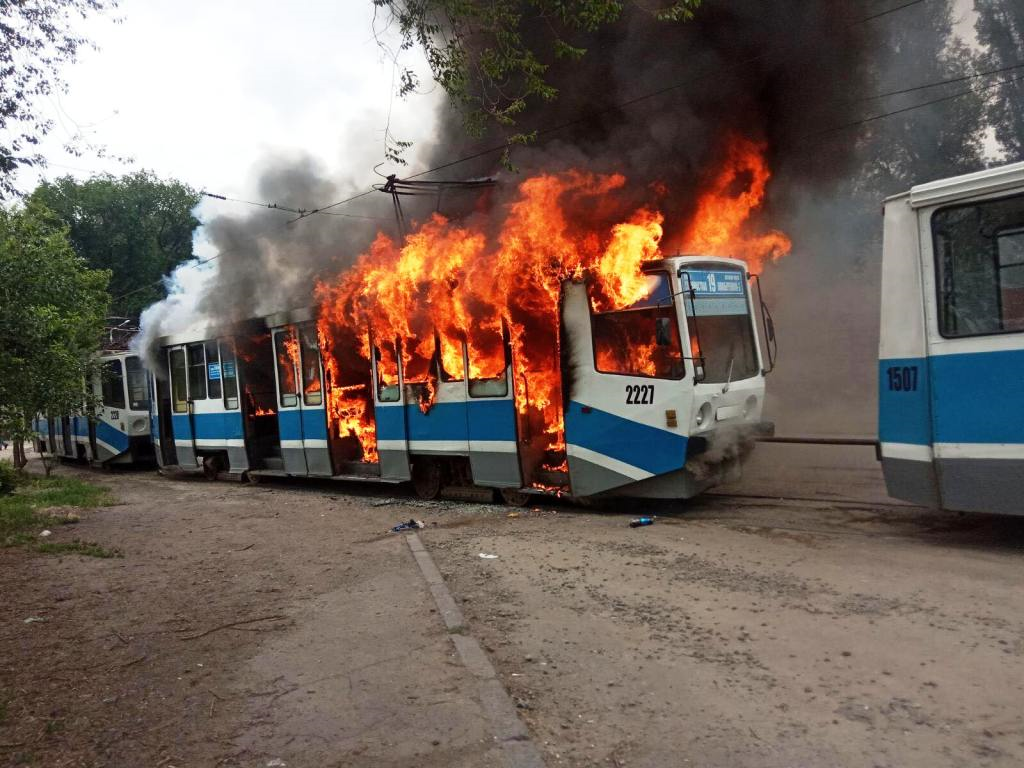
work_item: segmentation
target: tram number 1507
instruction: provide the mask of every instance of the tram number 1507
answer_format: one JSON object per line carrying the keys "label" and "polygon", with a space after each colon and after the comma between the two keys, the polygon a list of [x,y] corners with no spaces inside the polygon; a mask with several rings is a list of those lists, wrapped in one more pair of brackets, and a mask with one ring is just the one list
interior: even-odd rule
{"label": "tram number 1507", "polygon": [[918,387],[918,366],[892,366],[887,368],[888,382],[888,389],[891,391],[917,391]]}

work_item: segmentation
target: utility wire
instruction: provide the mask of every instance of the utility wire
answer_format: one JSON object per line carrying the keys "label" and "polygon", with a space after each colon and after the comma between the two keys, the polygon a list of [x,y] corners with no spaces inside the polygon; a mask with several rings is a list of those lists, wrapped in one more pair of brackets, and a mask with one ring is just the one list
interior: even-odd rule
{"label": "utility wire", "polygon": [[891,96],[905,94],[917,91],[954,83],[964,82],[970,80],[1002,73],[1024,67],[1024,62],[1020,62],[1012,65],[969,75],[962,76],[892,91],[885,92],[862,98],[856,101],[871,101]]}
{"label": "utility wire", "polygon": [[[982,86],[981,90],[968,89],[946,97],[939,98],[908,107],[877,115],[861,120],[829,128],[807,136],[821,135],[915,109],[951,100],[975,92],[979,92],[1016,81],[1024,78],[1014,78]],[[860,100],[868,101],[965,81],[1017,69],[1024,67],[1024,62],[1010,66],[985,72],[937,81],[903,89],[876,94]],[[536,132],[537,137],[563,129],[603,112],[631,105],[678,88],[680,83],[589,114],[586,118],[579,118]],[[412,179],[505,149],[508,145],[504,144],[485,149],[478,152],[404,178]]]}
{"label": "utility wire", "polygon": [[303,212],[294,219],[290,220],[286,223],[290,224],[314,214],[323,214],[331,209],[374,193],[376,191],[373,187],[368,190],[329,205]]}
{"label": "utility wire", "polygon": [[985,85],[977,89],[971,88],[960,91],[956,93],[899,109],[875,115],[859,120],[835,126],[807,134],[799,138],[810,138],[837,132],[849,128],[873,122],[888,117],[904,113],[924,107],[953,100],[971,94],[978,94],[996,87],[1024,80],[1024,74],[1011,79]]}
{"label": "utility wire", "polygon": [[851,26],[862,24],[887,15],[921,3],[927,0],[911,0],[911,1],[884,11],[879,12],[862,19],[853,23]]}
{"label": "utility wire", "polygon": [[[111,304],[115,303],[127,297],[156,286],[162,283],[166,278],[162,275],[161,278],[120,295],[111,299]],[[197,260],[196,266],[201,266],[207,264],[228,253],[238,249],[231,249],[229,250],[220,252],[215,255],[203,260]]]}
{"label": "utility wire", "polygon": [[[300,208],[293,208],[281,205],[277,203],[261,203],[261,202],[227,196],[209,192],[204,190],[200,194],[207,197],[220,200],[240,203],[262,208],[287,212],[301,216],[311,212]],[[349,218],[375,220],[385,220],[381,217],[342,213],[339,212],[330,214]]]}
{"label": "utility wire", "polygon": [[[587,121],[605,113],[622,109],[678,89],[703,79],[707,76],[694,76],[683,81],[634,98],[593,111],[574,119],[532,132],[534,139],[554,133]],[[508,142],[504,142],[424,171],[405,177],[405,179],[413,179],[455,166],[496,152],[508,150],[511,146]],[[851,23],[847,27],[853,27],[910,7],[926,2],[928,0],[911,0],[898,6],[868,16]],[[304,212],[288,222],[290,224],[314,214],[321,213],[372,193],[372,188],[365,192],[320,208]],[[768,56],[767,52],[743,60],[737,63],[736,67],[745,66]],[[918,87],[931,87],[936,84]]]}

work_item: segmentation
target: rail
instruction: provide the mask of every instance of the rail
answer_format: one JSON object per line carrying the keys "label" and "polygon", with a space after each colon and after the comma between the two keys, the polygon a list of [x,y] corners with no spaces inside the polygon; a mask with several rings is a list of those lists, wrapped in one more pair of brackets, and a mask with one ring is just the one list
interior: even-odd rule
{"label": "rail", "polygon": [[756,438],[759,442],[808,444],[877,446],[879,442],[877,438],[869,437],[837,436],[768,436]]}

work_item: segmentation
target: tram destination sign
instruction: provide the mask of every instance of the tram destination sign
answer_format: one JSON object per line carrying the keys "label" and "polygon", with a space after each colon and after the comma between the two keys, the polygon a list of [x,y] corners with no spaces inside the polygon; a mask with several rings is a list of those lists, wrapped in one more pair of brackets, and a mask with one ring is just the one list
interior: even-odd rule
{"label": "tram destination sign", "polygon": [[[680,271],[683,289],[687,289],[691,287],[697,296],[718,297],[740,297],[745,296],[744,273],[736,270],[697,270],[685,269]],[[685,276],[689,276],[689,286],[688,284]]]}

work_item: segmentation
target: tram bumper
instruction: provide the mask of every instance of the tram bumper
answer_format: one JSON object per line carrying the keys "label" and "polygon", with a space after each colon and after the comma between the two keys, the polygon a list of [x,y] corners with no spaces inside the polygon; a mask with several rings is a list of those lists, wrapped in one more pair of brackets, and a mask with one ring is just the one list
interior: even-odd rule
{"label": "tram bumper", "polygon": [[684,499],[691,498],[710,488],[726,482],[734,482],[740,479],[742,463],[749,455],[757,441],[774,435],[774,423],[769,421],[722,424],[704,434],[691,436],[687,442],[685,465],[677,470],[618,487],[610,491],[605,495],[658,499]]}

